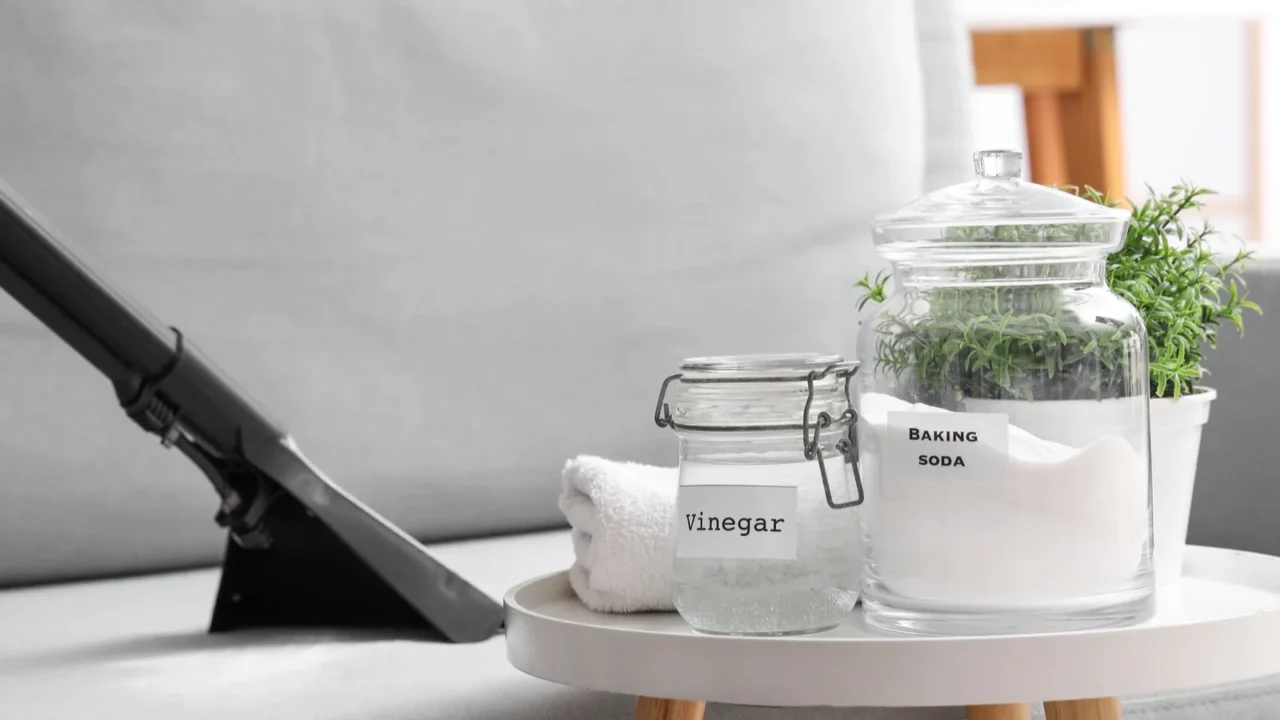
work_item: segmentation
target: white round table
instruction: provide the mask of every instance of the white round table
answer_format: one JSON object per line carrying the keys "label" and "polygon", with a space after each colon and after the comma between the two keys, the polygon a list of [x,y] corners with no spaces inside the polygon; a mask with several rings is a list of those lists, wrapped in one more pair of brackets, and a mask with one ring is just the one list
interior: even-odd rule
{"label": "white round table", "polygon": [[1157,612],[1149,622],[1123,628],[1052,634],[938,638],[891,636],[867,628],[858,612],[836,630],[807,636],[768,638],[727,637],[696,634],[676,613],[602,614],[588,610],[573,593],[563,572],[516,585],[505,597],[507,658],[520,671],[560,684],[638,696],[637,716],[646,720],[661,718],[699,719],[707,701],[760,706],[916,706],[968,705],[970,720],[1011,720],[1029,716],[1029,703],[1045,700],[1049,720],[1110,720],[1121,717],[1117,696],[1160,692],[1243,680],[1280,672],[1280,558],[1236,551],[1189,547],[1182,581],[1157,592]]}

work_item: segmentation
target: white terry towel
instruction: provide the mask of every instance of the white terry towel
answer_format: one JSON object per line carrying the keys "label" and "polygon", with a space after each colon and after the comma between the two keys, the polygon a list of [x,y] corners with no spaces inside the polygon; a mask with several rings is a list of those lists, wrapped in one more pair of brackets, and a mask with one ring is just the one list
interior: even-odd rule
{"label": "white terry towel", "polygon": [[558,504],[571,526],[575,561],[569,572],[571,587],[587,607],[598,612],[670,611],[674,609],[671,598],[674,535],[672,528],[678,485],[678,469],[607,460],[592,456],[580,456],[567,462],[562,472],[563,488]]}

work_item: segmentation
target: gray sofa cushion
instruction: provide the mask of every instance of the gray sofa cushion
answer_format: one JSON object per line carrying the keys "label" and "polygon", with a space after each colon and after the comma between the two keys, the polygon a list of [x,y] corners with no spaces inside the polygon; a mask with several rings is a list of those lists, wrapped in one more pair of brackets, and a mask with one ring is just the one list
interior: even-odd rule
{"label": "gray sofa cushion", "polygon": [[[968,72],[949,0],[890,3],[868,0],[737,0],[653,0],[454,2],[443,0],[109,0],[0,1],[0,172],[102,271],[189,336],[287,426],[317,463],[364,500],[416,535],[433,539],[544,527],[559,522],[554,493],[565,457],[584,452],[642,461],[671,461],[674,441],[649,420],[657,384],[684,355],[851,348],[852,281],[877,261],[866,237],[870,216],[922,192],[924,182],[957,181],[965,174]],[[5,297],[0,299],[0,584],[213,562],[221,545],[211,521],[215,497],[195,470],[127,424],[103,380]]]}
{"label": "gray sofa cushion", "polygon": [[[239,716],[292,720],[627,720],[633,709],[633,698],[561,687],[522,675],[507,664],[502,638],[467,646],[395,639],[368,633],[321,631],[262,631],[214,636],[203,634],[217,581],[216,571],[203,570],[127,579],[0,591],[0,717],[45,720],[87,717],[109,720],[219,720]],[[566,568],[572,559],[567,532],[553,532],[435,546],[436,556],[496,598],[522,579]],[[1280,718],[1280,681],[1269,679],[1160,697],[1127,699],[1126,716],[1167,720],[1259,720]],[[712,705],[707,720],[960,720],[964,712],[955,708],[875,709],[773,709]]]}
{"label": "gray sofa cushion", "polygon": [[1219,392],[1203,434],[1188,535],[1193,543],[1280,555],[1280,528],[1275,521],[1275,508],[1280,506],[1280,468],[1274,455],[1277,410],[1280,406],[1280,366],[1274,360],[1280,356],[1280,265],[1273,258],[1255,267],[1245,275],[1250,296],[1265,310],[1262,316],[1247,314],[1244,337],[1239,337],[1233,328],[1222,330],[1219,347],[1207,354],[1205,363],[1211,374],[1205,380]]}

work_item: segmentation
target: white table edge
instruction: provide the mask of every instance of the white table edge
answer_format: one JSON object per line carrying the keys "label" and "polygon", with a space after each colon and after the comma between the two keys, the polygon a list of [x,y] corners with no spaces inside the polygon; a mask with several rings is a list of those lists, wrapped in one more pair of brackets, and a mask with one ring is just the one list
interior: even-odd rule
{"label": "white table edge", "polygon": [[[545,593],[551,583],[568,583],[561,572],[521,583],[506,594],[508,661],[525,673],[565,685],[625,694],[766,706],[948,706],[1150,694],[1248,680],[1280,672],[1280,558],[1213,548],[1188,548],[1188,566],[1239,567],[1251,572],[1264,568],[1268,587],[1256,589],[1262,609],[1189,623],[1155,624],[1069,634],[966,638],[911,638],[884,636],[854,640],[817,635],[794,638],[722,638],[695,634],[685,630],[672,634],[633,629],[606,629],[560,618],[523,606],[520,597],[539,584]],[[1192,577],[1186,589],[1247,597],[1253,586]],[[629,625],[628,616],[598,616]]]}

